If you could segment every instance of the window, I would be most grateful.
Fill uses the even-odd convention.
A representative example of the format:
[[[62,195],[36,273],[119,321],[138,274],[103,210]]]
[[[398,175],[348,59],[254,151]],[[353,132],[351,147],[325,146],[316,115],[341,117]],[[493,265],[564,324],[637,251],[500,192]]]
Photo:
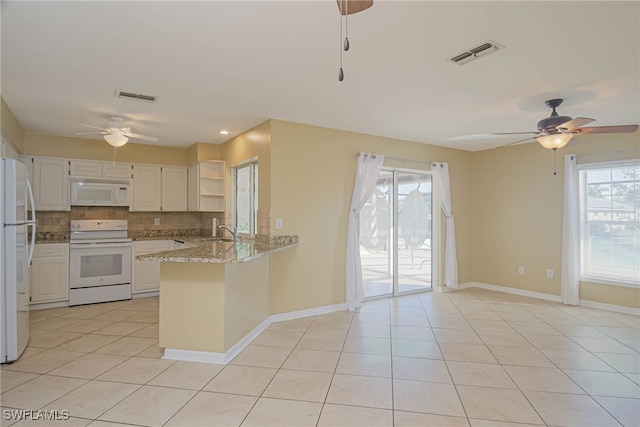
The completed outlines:
[[[580,166],[580,222],[581,244],[581,280],[636,286],[640,285],[640,159],[626,162],[586,164]]]
[[[256,161],[253,163],[245,164],[234,169],[235,197],[235,224],[239,233],[256,234],[257,232],[258,191],[258,165]]]

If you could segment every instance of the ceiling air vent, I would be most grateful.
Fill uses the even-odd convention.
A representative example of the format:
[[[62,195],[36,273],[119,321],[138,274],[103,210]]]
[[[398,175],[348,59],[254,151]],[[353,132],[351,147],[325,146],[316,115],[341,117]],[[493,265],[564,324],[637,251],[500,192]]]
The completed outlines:
[[[489,41],[480,45],[467,50],[449,59],[455,63],[461,65],[465,64],[478,58],[493,52],[504,47],[494,42]]]
[[[138,94],[129,92],[121,91],[117,91],[116,93],[116,97],[120,98],[150,102],[155,102],[157,98],[157,97],[154,96]]]

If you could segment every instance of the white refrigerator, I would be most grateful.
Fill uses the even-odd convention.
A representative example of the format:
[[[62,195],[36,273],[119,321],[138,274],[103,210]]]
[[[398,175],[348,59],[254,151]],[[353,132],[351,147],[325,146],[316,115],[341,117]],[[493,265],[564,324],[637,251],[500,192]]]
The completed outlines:
[[[16,361],[26,347],[29,339],[29,272],[35,240],[35,211],[30,183],[26,166],[15,159],[2,158],[0,164],[0,223],[2,227],[0,235],[0,331],[1,335],[0,346],[1,363]]]

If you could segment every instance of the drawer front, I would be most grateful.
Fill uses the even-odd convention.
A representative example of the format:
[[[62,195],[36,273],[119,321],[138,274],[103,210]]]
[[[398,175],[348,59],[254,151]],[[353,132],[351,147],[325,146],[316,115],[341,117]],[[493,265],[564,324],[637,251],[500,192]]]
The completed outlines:
[[[60,243],[61,244],[36,244],[34,248],[34,253],[33,257],[35,258],[63,256],[67,256],[68,252],[69,245]]]

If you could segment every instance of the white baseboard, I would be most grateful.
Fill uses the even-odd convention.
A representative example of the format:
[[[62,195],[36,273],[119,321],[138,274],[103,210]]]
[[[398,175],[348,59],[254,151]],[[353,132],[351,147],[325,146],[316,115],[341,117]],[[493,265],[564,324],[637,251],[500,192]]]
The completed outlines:
[[[224,352],[225,359],[224,364],[226,364],[234,358],[256,338],[272,323],[270,317],[262,322],[255,328],[242,338],[225,353]]]
[[[270,323],[291,320],[308,317],[320,315],[340,311],[347,310],[347,306],[346,303],[317,307],[309,309],[301,310],[290,312],[276,314],[269,316]]]
[[[629,307],[609,304],[586,300],[580,300],[579,305],[582,306],[615,312],[620,313],[633,315],[640,316],[640,309],[636,308]]]
[[[468,287],[474,287],[506,293],[522,296],[540,299],[549,301],[558,302],[562,302],[562,298],[559,296],[543,293],[502,286],[489,284],[478,282],[470,282]]]
[[[225,353],[206,352],[200,351],[182,350],[165,348],[162,359],[205,363],[218,364],[226,364]]]
[[[471,282],[460,286],[459,289],[464,289],[474,287],[512,294],[540,299],[550,301],[562,303],[562,297],[548,294],[495,285],[477,282]],[[635,308],[592,301],[581,299],[579,303],[580,306],[633,315],[640,316],[640,309]]]
[[[159,291],[150,291],[152,292],[148,292],[132,294],[132,299],[146,298],[149,297],[155,297],[159,296]]]
[[[242,351],[272,323],[326,314],[347,309],[346,303],[333,305],[317,307],[315,308],[271,315],[224,353],[208,352],[173,349],[165,348],[163,359],[205,363],[222,364],[226,365]]]
[[[45,309],[65,307],[69,306],[69,300],[64,301],[48,303],[31,303],[29,309],[32,310],[40,310]],[[148,292],[135,294],[132,294],[132,299],[135,299],[151,297],[155,297],[159,296],[159,291]]]
[[[35,303],[31,303],[29,307],[29,310],[33,311],[38,310],[54,308],[66,307],[69,306],[69,302],[70,301],[66,300],[64,301],[48,303],[41,303],[39,304]]]

